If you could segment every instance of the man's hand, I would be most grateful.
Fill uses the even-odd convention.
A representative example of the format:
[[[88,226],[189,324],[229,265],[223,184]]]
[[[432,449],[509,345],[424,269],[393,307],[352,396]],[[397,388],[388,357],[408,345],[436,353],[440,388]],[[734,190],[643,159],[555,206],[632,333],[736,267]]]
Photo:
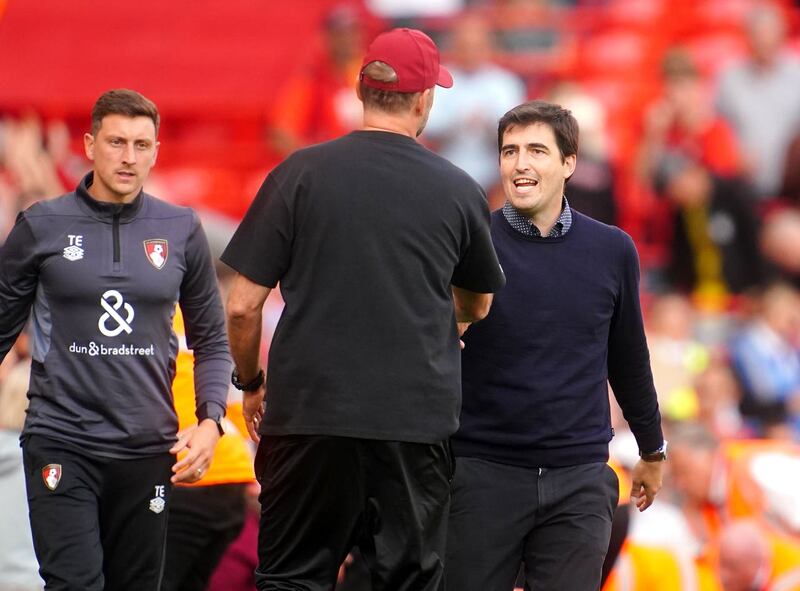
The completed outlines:
[[[646,462],[640,459],[633,468],[631,476],[632,482],[631,498],[635,503],[637,508],[640,512],[646,510],[653,502],[662,485],[663,461],[651,462]]]
[[[207,470],[211,462],[216,444],[220,438],[219,432],[216,422],[212,419],[204,419],[197,425],[180,432],[178,441],[169,451],[174,455],[186,450],[186,455],[175,463],[172,468],[174,474],[170,480],[174,483],[193,483],[201,479]]]
[[[259,428],[263,419],[264,411],[264,400],[267,387],[263,384],[258,390],[250,392],[243,392],[242,411],[246,426],[251,439],[257,443],[260,441]]]
[[[459,337],[462,337],[467,330],[471,324],[471,322],[457,322],[457,326]],[[459,340],[460,347],[462,350],[465,348],[465,344],[461,338]]]

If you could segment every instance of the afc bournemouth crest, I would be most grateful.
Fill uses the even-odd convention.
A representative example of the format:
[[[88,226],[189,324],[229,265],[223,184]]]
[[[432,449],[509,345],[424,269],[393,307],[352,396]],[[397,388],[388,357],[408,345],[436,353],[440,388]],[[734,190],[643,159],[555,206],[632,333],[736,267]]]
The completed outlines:
[[[159,270],[163,268],[167,260],[168,254],[168,242],[164,239],[148,239],[143,242],[146,255],[148,262],[154,267]]]
[[[41,471],[43,480],[46,486],[52,491],[56,489],[61,479],[62,473],[62,466],[59,464],[47,464]]]

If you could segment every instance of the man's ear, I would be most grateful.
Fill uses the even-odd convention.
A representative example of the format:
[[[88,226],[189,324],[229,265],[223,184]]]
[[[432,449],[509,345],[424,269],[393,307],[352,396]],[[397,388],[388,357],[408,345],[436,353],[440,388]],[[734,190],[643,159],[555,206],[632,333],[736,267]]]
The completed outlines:
[[[94,161],[94,149],[95,139],[92,134],[88,132],[84,134],[84,147],[85,153],[87,157],[90,161]]]
[[[578,157],[574,154],[565,158],[564,165],[565,166],[564,175],[565,180],[571,177],[575,170],[577,158]]]
[[[431,93],[432,95],[432,89],[426,89],[418,94],[415,101],[414,106],[414,110],[416,114],[421,115],[425,113],[427,109],[428,100],[432,100]]]

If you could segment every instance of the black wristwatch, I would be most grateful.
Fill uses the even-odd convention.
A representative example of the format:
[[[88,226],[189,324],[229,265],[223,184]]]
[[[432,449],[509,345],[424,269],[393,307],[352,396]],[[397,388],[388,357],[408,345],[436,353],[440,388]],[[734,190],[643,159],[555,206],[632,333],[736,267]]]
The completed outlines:
[[[233,386],[242,391],[251,392],[258,390],[264,383],[265,379],[265,372],[261,368],[255,378],[246,383],[242,383],[239,376],[238,369],[234,368],[232,373],[231,380]]]
[[[203,404],[198,410],[196,414],[198,419],[198,425],[202,420],[209,419],[213,420],[216,424],[220,437],[226,434],[221,423],[223,416],[217,412],[209,415],[207,408],[208,408],[207,404]]]
[[[667,446],[668,442],[664,440],[661,446],[657,450],[650,452],[642,452],[640,449],[639,455],[642,460],[648,462],[656,462],[665,461],[667,458]]]

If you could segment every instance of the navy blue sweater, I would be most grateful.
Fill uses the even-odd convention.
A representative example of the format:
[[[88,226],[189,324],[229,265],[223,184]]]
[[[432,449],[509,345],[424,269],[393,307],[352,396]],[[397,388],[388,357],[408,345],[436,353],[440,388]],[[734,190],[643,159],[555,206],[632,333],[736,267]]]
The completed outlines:
[[[462,353],[463,404],[460,429],[453,439],[455,455],[477,457],[502,463],[532,467],[557,467],[608,460],[608,443],[612,436],[607,385],[608,380],[642,451],[652,451],[660,447],[663,437],[639,302],[639,261],[632,239],[620,229],[596,221],[573,210],[573,225],[566,235],[556,238],[526,237],[512,228],[499,210],[492,213],[492,238],[507,279],[506,287],[496,295],[488,318],[471,326],[464,336],[466,347]]]

